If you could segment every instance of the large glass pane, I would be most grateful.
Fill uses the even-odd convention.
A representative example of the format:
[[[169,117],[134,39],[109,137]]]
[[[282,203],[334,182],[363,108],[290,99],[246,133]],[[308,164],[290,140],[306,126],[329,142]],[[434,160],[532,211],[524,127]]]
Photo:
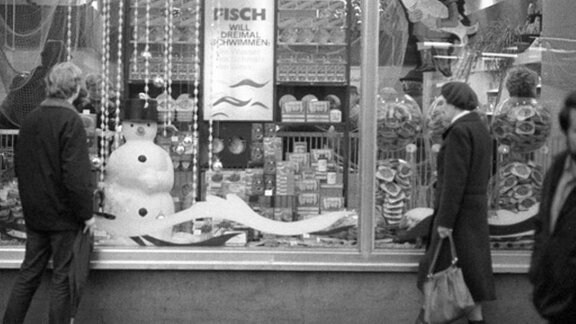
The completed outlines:
[[[84,2],[56,1],[41,1],[42,4],[4,1],[0,7],[0,100],[1,104],[0,125],[0,157],[2,162],[0,166],[0,245],[23,245],[25,238],[25,225],[14,172],[14,147],[17,140],[19,127],[27,113],[38,106],[44,99],[44,80],[50,67],[59,62],[71,60],[84,70],[86,75],[97,74],[100,69],[100,58],[105,50],[110,53],[110,60],[116,60],[117,46],[114,44],[107,48],[102,46],[102,23],[99,9]],[[111,15],[118,21],[118,11]]]
[[[37,27],[22,25],[21,17],[33,14],[43,17],[41,25],[54,24],[59,26],[57,38],[72,52],[71,59],[87,71],[87,96],[78,109],[88,123],[91,157],[94,163],[94,180],[100,189],[95,197],[95,211],[98,216],[97,246],[201,246],[315,248],[354,248],[357,241],[357,215],[352,210],[348,174],[357,168],[352,162],[350,135],[348,107],[350,88],[350,48],[349,23],[350,2],[339,0],[298,1],[284,0],[276,2],[240,1],[132,0],[128,1],[77,2],[59,1],[47,5],[17,4],[2,7],[7,27],[3,39],[9,64],[25,64],[18,59],[24,43],[17,29]],[[6,221],[3,242],[22,244],[25,238],[23,217],[17,198],[17,180],[12,177],[5,187]],[[6,171],[10,169],[16,130],[3,132]],[[14,227],[19,227],[19,238],[14,235]]]
[[[490,210],[487,214],[493,249],[527,249],[531,247],[533,230],[530,221],[537,211],[542,176],[547,167],[551,150],[557,145],[550,138],[552,124],[550,107],[540,99],[540,90],[546,81],[542,77],[541,38],[543,13],[542,1],[524,0],[489,1],[398,1],[381,1],[381,33],[387,36],[380,39],[380,58],[385,57],[380,66],[378,102],[376,109],[378,154],[375,176],[378,180],[375,211],[376,247],[421,247],[421,236],[427,232],[434,206],[434,187],[436,180],[436,158],[442,144],[442,134],[448,125],[439,118],[438,99],[441,86],[448,81],[466,81],[478,95],[479,105],[477,109],[490,129],[494,142],[493,172],[488,190]],[[536,76],[534,99],[518,98],[514,83],[523,82],[529,86],[530,82],[525,80],[506,82],[512,67],[525,67]],[[396,64],[390,59],[396,52],[398,43],[404,56]],[[515,117],[518,111],[526,111],[523,117]],[[394,28],[403,24],[407,27],[399,30]],[[386,233],[387,237],[378,238],[379,233]],[[406,13],[399,16],[395,10]],[[419,109],[413,109],[415,101]]]

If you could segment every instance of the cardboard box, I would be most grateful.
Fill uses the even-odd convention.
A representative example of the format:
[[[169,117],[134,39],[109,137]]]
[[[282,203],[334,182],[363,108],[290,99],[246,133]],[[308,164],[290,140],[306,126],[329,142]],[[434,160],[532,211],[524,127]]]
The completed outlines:
[[[293,142],[293,147],[292,152],[295,153],[306,153],[308,152],[307,145],[308,145],[307,142],[295,142],[297,141]]]
[[[321,197],[343,197],[344,190],[343,189],[343,185],[342,183],[333,185],[330,185],[323,183],[320,186],[320,193]]]
[[[299,193],[297,196],[297,203],[299,208],[304,207],[319,209],[320,205],[320,197],[319,193],[311,193],[305,192],[307,193]]]
[[[282,105],[281,110],[281,120],[284,122],[306,122],[306,113],[302,101],[293,101],[291,102],[287,102]]]
[[[313,179],[303,179],[296,182],[298,193],[318,193],[319,191],[319,184],[317,180]]]
[[[308,153],[287,153],[286,156],[286,160],[294,163],[295,167],[296,167],[295,172],[298,173],[310,167],[310,154]]]
[[[320,208],[321,212],[327,211],[325,212],[327,212],[343,210],[345,207],[345,201],[344,197],[321,197],[321,203]]]
[[[334,151],[331,149],[312,149],[310,152],[311,158],[311,162],[314,163],[318,162],[319,159],[322,155],[328,162],[332,162],[334,159]]]
[[[306,117],[306,122],[315,122],[322,123],[326,122],[326,123],[330,122],[330,103],[327,101],[323,101],[317,100],[319,101],[311,101],[307,106],[306,113],[305,111]]]

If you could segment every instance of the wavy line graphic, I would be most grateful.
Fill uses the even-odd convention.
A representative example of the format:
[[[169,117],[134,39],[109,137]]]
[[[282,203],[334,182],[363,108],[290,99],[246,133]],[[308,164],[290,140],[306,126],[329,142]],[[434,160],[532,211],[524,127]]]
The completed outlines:
[[[213,117],[218,117],[220,116],[228,118],[229,116],[228,114],[221,112],[218,112],[214,113],[210,116]]]
[[[259,83],[250,79],[244,79],[239,82],[235,84],[229,86],[230,88],[234,88],[242,86],[248,86],[256,88],[261,88],[265,86],[270,81],[267,81],[263,83]]]
[[[215,101],[213,104],[214,107],[220,104],[225,103],[238,107],[245,106],[251,101],[251,99],[244,101],[238,99],[230,96],[224,96],[226,97],[222,97]]]
[[[265,109],[269,109],[270,108],[266,105],[258,101],[256,103],[255,101],[252,105],[251,103],[251,106],[257,106],[261,107]]]

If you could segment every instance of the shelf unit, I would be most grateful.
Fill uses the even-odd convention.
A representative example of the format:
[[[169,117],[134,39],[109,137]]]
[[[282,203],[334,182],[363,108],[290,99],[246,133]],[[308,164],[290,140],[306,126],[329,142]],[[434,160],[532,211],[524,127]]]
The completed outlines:
[[[349,145],[348,106],[350,49],[347,41],[351,1],[322,0],[304,3],[294,0],[280,0],[277,4],[277,17],[275,53],[275,103],[282,95],[289,94],[299,97],[309,94],[316,96],[318,100],[325,100],[328,95],[340,103],[341,120],[337,122],[321,122],[289,123],[282,120],[280,105],[276,106],[273,121],[269,123],[254,121],[213,121],[213,137],[223,142],[226,147],[221,153],[215,154],[222,163],[224,168],[240,168],[261,167],[264,163],[254,159],[262,149],[253,139],[253,129],[273,123],[284,143],[282,151],[284,157],[296,133],[311,140],[323,138],[315,143],[338,143],[335,149],[339,157],[339,167],[345,176],[348,168]],[[155,6],[153,1],[148,14],[152,19],[146,24],[145,2],[133,0],[126,9],[125,34],[126,64],[124,73],[129,77],[125,80],[126,98],[135,98],[146,90],[151,98],[155,98],[167,90],[161,85],[164,81],[167,47],[165,36],[166,11],[163,7]],[[184,93],[193,93],[194,75],[201,79],[202,71],[194,71],[194,55],[203,53],[201,44],[194,44],[196,20],[195,2],[176,0],[174,4],[174,33],[171,48],[171,91],[174,100]],[[208,148],[208,122],[199,116],[199,133],[200,151],[199,155],[200,173],[207,170],[208,164],[206,157]],[[228,146],[235,140],[241,142],[244,148],[241,154],[231,154]],[[175,168],[177,177],[189,178],[190,169],[181,165]],[[189,131],[192,123],[176,121],[172,123],[179,130]],[[297,39],[284,39],[280,36],[295,32]],[[198,106],[202,107],[202,88],[199,88]],[[307,26],[299,26],[302,22],[301,13],[310,18],[302,21]],[[304,39],[299,37],[312,34],[314,39]],[[343,184],[346,189],[347,179],[344,175]]]
[[[156,98],[168,92],[168,84],[172,98],[176,101],[182,94],[194,99],[195,77],[201,80],[201,71],[196,71],[195,56],[202,56],[202,43],[196,43],[196,38],[201,41],[202,31],[196,29],[201,23],[197,24],[196,17],[202,18],[201,12],[203,4],[202,0],[174,0],[172,13],[172,35],[170,45],[166,41],[166,4],[162,1],[150,1],[148,15],[146,11],[146,1],[130,0],[124,8],[124,51],[125,61],[123,74],[127,76],[124,85],[124,99],[138,98],[140,94],[146,92],[150,98]],[[182,152],[177,151],[177,145],[191,138],[193,126],[192,107],[187,107],[186,112],[179,115],[179,111],[172,110],[170,117],[172,122],[167,123],[159,117],[158,123],[159,133],[155,142],[171,153],[174,169],[174,187],[171,194],[176,198],[182,195],[182,191],[189,190],[191,179],[198,179],[199,169],[194,177],[191,164],[193,158],[188,151]],[[167,53],[171,53],[170,64],[171,62],[170,81],[166,80]],[[197,104],[199,108],[202,103],[202,89],[201,84],[197,90]],[[150,20],[146,23],[147,15]]]
[[[278,135],[283,138],[284,157],[294,149],[295,142],[305,142],[308,150],[328,148],[334,151],[335,163],[343,175],[343,196],[347,197],[350,149],[348,112],[349,108],[350,63],[349,29],[351,18],[351,1],[338,1],[324,0],[307,3],[291,0],[280,0],[278,5],[277,18],[276,67],[276,118],[279,128]],[[311,101],[328,101],[330,108],[338,108],[341,112],[340,120],[335,122],[325,115],[318,116],[308,108]],[[283,107],[286,100],[296,101],[294,115],[290,116],[292,109]]]

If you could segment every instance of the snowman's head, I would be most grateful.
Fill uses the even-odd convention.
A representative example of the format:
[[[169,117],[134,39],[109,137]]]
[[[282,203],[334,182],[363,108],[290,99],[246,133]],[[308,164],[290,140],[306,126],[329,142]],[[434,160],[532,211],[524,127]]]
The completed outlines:
[[[126,140],[126,141],[135,140],[152,140],[155,138],[157,130],[157,104],[156,100],[150,99],[128,99],[125,104],[123,111],[122,133]]]
[[[131,121],[130,120],[122,122],[122,133],[126,141],[137,140],[148,140],[153,141],[157,133],[157,123],[152,121]]]

